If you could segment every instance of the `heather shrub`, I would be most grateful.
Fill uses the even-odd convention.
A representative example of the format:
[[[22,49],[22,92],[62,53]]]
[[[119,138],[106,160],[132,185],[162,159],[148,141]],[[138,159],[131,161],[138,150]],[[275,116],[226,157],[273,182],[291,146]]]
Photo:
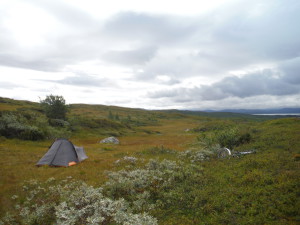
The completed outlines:
[[[75,181],[70,178],[57,182],[54,178],[50,178],[47,182],[43,183],[32,180],[23,186],[24,191],[26,194],[24,199],[19,199],[18,203],[15,206],[16,211],[12,214],[7,214],[0,222],[0,224],[24,224],[28,225],[33,224],[63,224],[67,225],[76,224],[126,224],[134,225],[147,224],[152,225],[157,224],[157,220],[145,213],[139,214],[133,213],[125,200],[121,198],[117,200],[110,199],[104,196],[102,192],[102,188],[95,188],[80,181]],[[18,200],[18,196],[14,198]]]
[[[151,161],[142,168],[126,171],[128,170],[122,170],[115,172],[109,172],[108,175],[109,179],[103,187],[106,194],[111,197],[117,199],[122,198],[122,197],[131,202],[133,206],[137,206],[135,210],[149,210],[154,207],[154,203],[151,199],[151,197],[153,201],[154,195],[158,192],[161,187],[166,186],[171,182],[172,173],[180,167],[173,161],[165,160],[161,162],[154,160],[149,160]]]
[[[138,161],[139,159],[135,157],[129,156],[124,156],[124,157],[120,159],[115,161],[116,166],[117,165],[128,164],[135,165]]]
[[[110,172],[108,175],[109,179],[103,187],[106,194],[114,199],[125,198],[130,203],[132,208],[137,212],[150,211],[148,212],[155,211],[159,208],[169,207],[171,205],[177,205],[183,189],[178,189],[179,193],[177,192],[175,187],[180,187],[188,182],[194,182],[201,177],[201,172],[202,170],[200,166],[196,166],[189,164],[184,164],[169,160],[157,161],[159,160],[150,160],[144,167],[131,170],[121,170],[117,172]],[[170,192],[174,193],[170,196],[168,193]]]
[[[182,159],[186,159],[191,163],[195,163],[200,162],[211,159],[211,158],[215,158],[216,154],[216,150],[214,149],[215,145],[208,150],[209,149],[190,149],[179,153],[178,157]],[[218,146],[217,147],[218,149]]]

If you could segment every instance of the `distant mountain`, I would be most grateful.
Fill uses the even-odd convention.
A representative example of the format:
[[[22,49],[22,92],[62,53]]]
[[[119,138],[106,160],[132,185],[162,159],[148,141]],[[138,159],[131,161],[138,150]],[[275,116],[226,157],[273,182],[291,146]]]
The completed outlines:
[[[283,114],[296,113],[300,113],[300,108],[272,108],[268,109],[233,109],[215,110],[205,110],[205,112],[228,112],[235,113],[252,114]]]

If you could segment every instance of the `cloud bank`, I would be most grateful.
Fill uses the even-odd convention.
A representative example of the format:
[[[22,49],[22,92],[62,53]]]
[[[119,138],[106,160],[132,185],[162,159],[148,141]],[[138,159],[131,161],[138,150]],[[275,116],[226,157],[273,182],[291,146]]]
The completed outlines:
[[[184,15],[173,13],[155,13],[155,11],[133,11],[129,10],[117,12],[105,18],[96,17],[84,8],[80,8],[65,1],[36,1],[30,0],[6,2],[0,8],[0,62],[3,74],[8,67],[44,72],[35,78],[46,84],[50,82],[57,84],[54,88],[88,87],[91,93],[111,99],[111,104],[119,104],[131,107],[160,108],[219,108],[262,107],[299,106],[300,91],[300,27],[300,2],[295,0],[279,1],[268,0],[264,1],[231,1],[209,11]],[[3,78],[3,82],[0,88],[6,89],[19,86],[16,79]],[[58,79],[50,80],[43,75],[45,73],[66,74]],[[78,93],[71,101],[76,102],[76,98],[84,102],[88,97],[85,93]],[[98,102],[91,97],[90,102],[102,104],[105,100]],[[36,95],[28,82],[27,89]],[[11,77],[21,76],[21,74],[15,73]],[[117,92],[121,95],[119,100]]]

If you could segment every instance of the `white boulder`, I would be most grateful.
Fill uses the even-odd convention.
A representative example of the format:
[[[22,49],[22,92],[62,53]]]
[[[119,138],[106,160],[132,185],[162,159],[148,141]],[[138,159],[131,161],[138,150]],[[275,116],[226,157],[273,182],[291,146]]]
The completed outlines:
[[[100,141],[100,143],[114,144],[118,144],[121,142],[115,137],[111,136],[111,137],[106,138]]]

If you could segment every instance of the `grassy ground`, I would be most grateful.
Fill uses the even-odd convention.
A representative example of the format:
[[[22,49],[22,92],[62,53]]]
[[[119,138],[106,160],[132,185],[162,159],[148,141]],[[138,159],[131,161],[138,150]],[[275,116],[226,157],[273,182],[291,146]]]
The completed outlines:
[[[43,156],[52,142],[51,140],[37,141],[27,141],[0,137],[0,216],[13,209],[14,202],[10,196],[21,194],[21,188],[24,182],[33,179],[43,182],[51,177],[61,180],[69,176],[93,186],[100,186],[108,179],[105,171],[119,169],[113,162],[127,155],[144,158],[147,162],[150,158],[179,160],[174,155],[161,151],[152,154],[150,149],[171,149],[181,152],[197,145],[197,137],[206,129],[208,133],[212,133],[219,128],[229,126],[235,126],[244,131],[251,133],[252,139],[250,143],[239,146],[237,150],[257,149],[257,153],[239,158],[223,159],[211,159],[207,161],[198,162],[195,166],[203,172],[193,175],[178,183],[164,195],[161,189],[162,196],[173,204],[154,209],[151,214],[159,219],[159,224],[298,224],[300,219],[299,208],[300,182],[299,184],[300,124],[299,118],[293,118],[262,121],[252,121],[244,118],[234,119],[211,118],[194,115],[185,115],[178,113],[148,112],[143,110],[101,106],[73,105],[68,116],[73,119],[79,116],[94,118],[106,118],[109,112],[116,113],[122,118],[128,118],[128,114],[136,126],[116,129],[80,127],[72,135],[70,139],[76,145],[83,146],[89,158],[78,165],[67,168],[36,167],[35,163]],[[1,110],[17,110],[26,107],[36,111],[36,105],[28,102],[9,102],[0,102]],[[119,134],[120,145],[114,145],[100,144],[99,141],[111,132],[115,132]]]

